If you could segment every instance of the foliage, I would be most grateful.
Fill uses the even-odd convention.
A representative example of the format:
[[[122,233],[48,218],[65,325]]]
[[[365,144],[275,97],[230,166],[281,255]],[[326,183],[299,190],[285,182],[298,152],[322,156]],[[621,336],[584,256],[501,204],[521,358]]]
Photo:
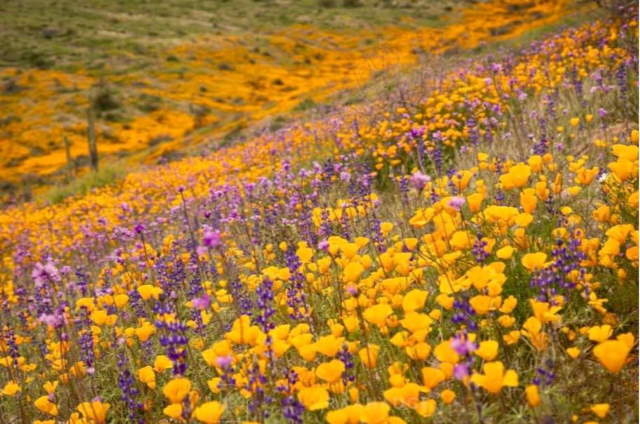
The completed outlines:
[[[638,418],[638,117],[625,109],[638,102],[638,51],[638,10],[632,5],[611,16],[554,34],[501,57],[495,54],[462,61],[436,73],[426,64],[424,78],[398,82],[395,91],[338,109],[326,116],[259,135],[211,153],[128,174],[119,184],[105,186],[50,206],[30,203],[6,209],[0,215],[0,306],[0,417],[9,422],[92,424],[129,422],[216,423],[233,419],[247,422],[348,423],[636,422]]]

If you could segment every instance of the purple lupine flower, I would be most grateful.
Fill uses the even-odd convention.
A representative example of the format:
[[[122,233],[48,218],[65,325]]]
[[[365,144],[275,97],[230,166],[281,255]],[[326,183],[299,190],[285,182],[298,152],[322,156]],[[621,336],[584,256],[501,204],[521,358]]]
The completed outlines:
[[[338,352],[337,357],[340,361],[342,361],[345,366],[345,371],[342,376],[342,380],[344,384],[355,381],[355,375],[353,372],[354,364],[353,360],[353,356],[350,352],[347,344],[344,344],[341,350]]]
[[[286,396],[282,401],[283,415],[290,423],[297,424],[303,424],[303,415],[305,411],[305,407],[293,396]]]
[[[271,397],[266,395],[265,386],[268,381],[267,377],[261,372],[259,364],[255,362],[249,367],[248,374],[248,381],[244,388],[244,389],[252,393],[251,399],[249,402],[248,408],[251,413],[259,417],[261,421],[269,417],[269,412],[263,407],[267,404],[270,404],[272,401]]]
[[[378,252],[382,253],[386,250],[386,246],[385,239],[382,233],[381,228],[381,223],[379,219],[374,216],[372,220],[369,221],[369,234],[375,245]]]
[[[164,330],[164,334],[159,339],[161,346],[166,348],[167,355],[173,363],[173,375],[184,375],[187,367],[186,362],[186,355],[187,353],[185,347],[188,343],[188,339],[184,334],[188,328],[187,325],[179,321],[171,322],[166,322],[157,320],[154,325],[159,329]]]
[[[580,241],[573,237],[567,242],[561,240],[557,240],[555,248],[551,251],[553,261],[550,265],[543,269],[536,272],[530,282],[531,287],[539,289],[538,299],[541,301],[551,301],[552,297],[558,294],[575,288],[575,283],[568,279],[568,275],[575,271],[579,273],[579,280],[584,278],[586,274],[586,270],[581,264],[586,257],[585,253],[580,250]]]
[[[555,379],[555,375],[552,371],[548,371],[541,367],[536,369],[537,376],[532,380],[532,383],[539,386],[547,386],[552,385]]]
[[[229,284],[229,291],[232,296],[237,310],[239,315],[245,315],[252,316],[253,303],[241,282],[236,279],[232,279]]]
[[[443,138],[439,131],[435,133],[434,132],[433,136],[436,141],[436,145],[430,150],[431,159],[435,166],[436,172],[441,176],[444,162],[443,154],[441,148],[441,142]]]
[[[292,308],[292,311],[289,316],[294,319],[303,319],[306,315],[307,300],[304,288],[305,277],[300,271],[301,263],[293,246],[291,246],[285,253],[286,264],[291,274],[289,285],[286,291],[287,297],[287,305]]]
[[[478,328],[474,318],[476,312],[465,297],[461,297],[453,301],[455,303],[453,305],[456,311],[452,317],[452,323],[457,324],[466,325],[470,330],[474,331]]]
[[[472,253],[478,263],[484,263],[487,258],[490,254],[484,249],[487,245],[487,241],[482,239],[482,234],[478,234],[476,240],[473,245],[472,249]]]
[[[540,141],[534,144],[532,149],[534,154],[539,155],[543,155],[547,153],[548,151],[549,141],[545,138],[547,137],[541,137]],[[531,135],[530,139],[534,138]]]
[[[139,391],[136,387],[136,383],[135,379],[127,366],[127,360],[124,353],[120,353],[118,360],[118,369],[124,369],[118,378],[118,387],[120,388],[122,401],[126,404],[128,414],[129,422],[143,424],[145,421],[144,417],[142,416],[144,405],[135,398],[139,395]]]
[[[19,365],[18,364],[18,359],[20,355],[16,339],[14,330],[10,328],[5,328],[4,335],[4,340],[7,347],[9,357],[11,357],[15,366]]]
[[[258,313],[254,320],[266,334],[276,326],[271,322],[271,318],[275,313],[273,306],[274,293],[273,292],[273,283],[270,279],[265,278],[255,291],[257,295],[256,306],[259,312]]]

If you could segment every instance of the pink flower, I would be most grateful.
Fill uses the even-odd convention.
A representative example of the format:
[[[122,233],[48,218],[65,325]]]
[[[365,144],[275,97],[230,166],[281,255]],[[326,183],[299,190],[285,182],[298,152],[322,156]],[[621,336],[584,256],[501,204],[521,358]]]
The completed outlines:
[[[192,303],[194,308],[199,309],[201,310],[206,309],[210,306],[211,302],[210,298],[208,294],[205,294],[201,297],[192,299]]]
[[[51,327],[57,328],[62,326],[64,322],[64,318],[62,315],[58,314],[42,314],[38,319],[39,321],[44,323]]]
[[[216,230],[216,231],[208,229],[204,231],[203,242],[203,243],[205,247],[215,248],[219,247],[222,243],[221,242],[221,237],[220,232]]]
[[[457,210],[460,210],[466,201],[464,197],[456,196],[451,198],[448,202],[448,206]]]
[[[215,361],[217,366],[221,368],[226,368],[231,365],[233,359],[230,355],[226,355],[224,356],[218,356]]]
[[[410,177],[410,182],[412,186],[419,190],[422,190],[427,183],[431,181],[431,179],[429,176],[417,171]]]

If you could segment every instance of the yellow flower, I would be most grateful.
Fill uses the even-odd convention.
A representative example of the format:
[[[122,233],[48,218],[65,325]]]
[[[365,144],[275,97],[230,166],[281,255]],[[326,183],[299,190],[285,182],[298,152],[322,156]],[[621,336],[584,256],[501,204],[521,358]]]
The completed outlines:
[[[384,236],[385,235],[386,235],[393,229],[394,225],[393,223],[389,222],[382,222],[380,225],[380,230]]]
[[[414,289],[405,294],[403,299],[402,306],[405,313],[412,312],[423,308],[425,303],[428,296],[428,292],[424,290]]]
[[[566,348],[566,352],[572,359],[576,359],[580,354],[580,349],[576,347]]]
[[[156,331],[156,327],[152,324],[148,322],[145,321],[140,327],[135,328],[134,332],[137,337],[143,342],[147,341]]]
[[[482,295],[478,295],[473,297],[469,300],[469,303],[474,310],[478,315],[483,315],[489,312],[491,308],[492,304],[492,299],[490,296]]]
[[[343,269],[343,278],[344,282],[348,283],[352,282],[356,282],[364,271],[364,267],[358,262],[351,262]]]
[[[309,248],[307,244],[303,242],[302,241],[299,245],[298,249],[296,250],[296,254],[299,258],[302,264],[304,264],[309,263],[313,255],[313,249]]]
[[[367,346],[359,351],[358,354],[361,361],[364,366],[371,369],[376,367],[378,355],[380,348],[377,344],[367,344]]]
[[[456,352],[451,345],[451,341],[447,340],[437,345],[434,350],[434,354],[439,361],[454,364],[459,361],[459,356]]]
[[[446,379],[444,372],[441,369],[432,367],[425,367],[421,369],[422,374],[423,384],[426,388],[430,390]]]
[[[552,306],[546,302],[541,302],[531,299],[530,300],[530,304],[534,313],[535,318],[539,320],[541,323],[556,322],[561,320],[561,316],[557,314],[562,308],[561,306]]]
[[[480,343],[478,349],[474,353],[479,356],[486,361],[491,361],[497,356],[498,352],[498,346],[499,346],[497,342],[493,340],[488,340]]]
[[[337,410],[331,411],[326,415],[326,421],[330,424],[358,424],[363,414],[364,406],[360,404],[356,404],[352,405],[349,405],[343,408]]]
[[[589,329],[588,334],[589,339],[596,342],[603,342],[609,339],[613,333],[613,331],[610,325],[603,325],[601,326],[594,326]]]
[[[631,161],[638,161],[639,148],[637,145],[633,145],[615,144],[611,148],[614,155],[620,159]]]
[[[114,314],[109,314],[104,310],[97,309],[90,313],[90,319],[97,325],[105,325],[110,326],[114,325],[118,317]]]
[[[544,268],[547,257],[546,253],[540,252],[535,253],[530,253],[523,256],[521,261],[523,266],[530,271],[534,271],[539,270]]]
[[[529,406],[534,407],[538,406],[541,402],[538,387],[537,385],[528,385],[525,390],[526,397],[528,402]]]
[[[432,416],[435,412],[437,408],[437,402],[433,399],[427,399],[429,400],[420,401],[414,408],[417,413],[424,418]]]
[[[450,404],[455,400],[456,396],[455,392],[449,389],[444,389],[440,394],[440,396],[442,400],[445,404]]]
[[[150,298],[158,299],[161,293],[163,293],[163,289],[149,284],[138,286],[137,290],[140,295],[144,300],[148,300]]]
[[[524,189],[520,195],[520,203],[525,213],[532,213],[536,208],[538,200],[534,189],[530,188],[526,188],[528,189]]]
[[[154,370],[157,372],[161,372],[165,370],[170,369],[173,367],[173,362],[165,355],[158,355],[154,361]]]
[[[501,259],[510,259],[512,256],[515,250],[512,246],[506,246],[496,251],[496,256]]]
[[[415,383],[408,383],[397,387],[393,387],[383,392],[385,400],[395,407],[402,406],[407,406],[412,407],[417,406],[419,399],[421,390],[419,385]]]
[[[43,412],[54,416],[58,416],[58,408],[54,403],[49,400],[48,396],[44,395],[46,396],[42,396],[35,400],[34,404],[36,408]]]
[[[514,330],[504,335],[503,338],[504,342],[508,344],[506,345],[511,345],[517,343],[520,338],[521,334],[521,332],[517,330]]]
[[[49,394],[50,394],[54,393],[58,386],[59,382],[57,381],[48,381],[43,384],[43,386],[44,390]]]
[[[481,193],[474,193],[468,196],[467,197],[467,203],[471,211],[475,213],[479,211],[481,209],[482,201],[483,201],[485,196]]]
[[[361,421],[367,424],[381,424],[386,422],[389,416],[390,406],[385,402],[370,402],[365,405],[362,412]]]
[[[163,393],[169,400],[173,404],[180,403],[189,392],[191,389],[191,383],[189,379],[181,377],[172,380],[167,383],[163,388]]]
[[[629,160],[619,159],[618,161],[609,163],[608,168],[614,173],[616,177],[622,181],[629,179],[636,176],[638,172],[638,163]]]
[[[181,418],[183,409],[181,404],[180,403],[176,403],[168,406],[163,409],[163,413],[168,416],[174,419],[179,419]]]
[[[504,189],[518,188],[526,185],[531,174],[531,167],[525,164],[518,164],[510,168],[508,172],[500,177],[500,182]]]
[[[307,410],[312,411],[327,408],[329,399],[329,394],[326,388],[319,386],[310,387],[304,388],[299,391],[297,396],[299,401],[304,405]]]
[[[247,315],[242,315],[234,321],[231,331],[225,334],[225,338],[235,344],[243,344],[256,345],[259,335],[263,334],[258,326],[251,325],[251,318]]]
[[[505,372],[503,363],[500,361],[485,363],[483,367],[484,374],[474,373],[471,378],[472,382],[488,391],[489,393],[496,394],[500,392],[503,386],[512,387],[518,386],[518,374],[513,370],[508,370]]]
[[[378,304],[368,308],[364,311],[363,316],[365,320],[380,327],[385,327],[387,317],[392,314],[393,310],[388,304]]]
[[[341,377],[345,369],[345,366],[343,362],[339,360],[331,360],[333,361],[323,363],[319,365],[316,369],[316,375],[321,379],[329,383],[334,383],[338,381]]]
[[[21,387],[14,381],[8,381],[5,385],[0,393],[6,396],[13,396],[20,391],[21,391]]]
[[[590,409],[594,414],[600,418],[605,418],[608,414],[610,409],[610,405],[607,403],[601,403],[599,404],[595,404],[590,407]]]
[[[154,370],[151,366],[147,366],[138,370],[137,374],[139,380],[147,385],[150,389],[155,389],[156,385],[156,378]]]
[[[518,302],[516,298],[514,296],[510,295],[505,299],[504,300],[499,310],[504,314],[508,314],[512,312],[515,308],[516,307]]]
[[[313,348],[313,352],[317,351],[329,357],[335,357],[339,350],[342,346],[344,342],[344,337],[337,337],[332,334],[319,338],[312,346]]]
[[[225,409],[224,405],[216,401],[210,401],[203,404],[196,408],[193,415],[198,420],[206,424],[215,424],[219,422],[220,418],[223,413]]]
[[[105,423],[110,404],[97,401],[90,402],[84,402],[78,405],[77,409],[82,415],[85,419],[90,421],[96,424],[100,424]]]
[[[617,373],[624,367],[626,360],[631,348],[627,343],[619,340],[607,340],[597,345],[593,350],[594,355],[603,366],[611,373]]]

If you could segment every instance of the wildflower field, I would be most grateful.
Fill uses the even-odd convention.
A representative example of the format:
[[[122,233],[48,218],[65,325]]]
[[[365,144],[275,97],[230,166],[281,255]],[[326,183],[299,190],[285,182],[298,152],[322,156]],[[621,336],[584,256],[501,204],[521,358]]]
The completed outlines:
[[[432,38],[433,59],[407,69],[393,89],[228,145],[162,165],[136,169],[117,182],[53,204],[25,203],[0,209],[0,423],[69,424],[143,423],[327,423],[331,424],[470,423],[634,423],[638,421],[638,10],[634,3],[600,9],[594,19],[538,36],[527,44],[471,54],[460,37]],[[523,7],[552,8],[566,2],[504,0],[477,4],[477,10],[501,5],[516,18]],[[392,47],[403,39],[401,32],[385,41],[404,58],[408,47]],[[460,52],[443,56],[437,49],[454,39]],[[155,122],[148,120],[140,127],[153,134]],[[528,31],[530,22],[521,15],[517,25]],[[489,31],[487,41],[500,40],[500,34]],[[185,94],[174,86],[165,96]]]
[[[8,6],[0,5],[0,37],[9,41],[0,47],[0,108],[7,111],[0,119],[0,187],[18,188],[24,182],[61,181],[69,169],[86,162],[86,108],[97,108],[101,155],[152,163],[183,156],[189,148],[201,145],[219,147],[248,130],[254,124],[275,119],[271,126],[281,126],[290,112],[321,104],[343,90],[361,86],[378,73],[428,60],[430,55],[513,37],[561,18],[571,9],[590,9],[594,5],[563,0],[531,2],[523,1],[456,2],[455,12],[445,13],[437,5],[448,1],[414,0],[411,16],[402,9],[365,7],[345,9],[351,23],[337,28],[324,21],[341,17],[323,16],[344,9],[330,8],[316,13],[310,5],[318,0],[278,0],[293,4],[280,7],[252,0],[214,1],[223,16],[229,8],[255,11],[253,31],[212,30],[206,10],[196,14],[191,0],[162,1],[164,7],[183,4],[185,9],[172,10],[153,19],[143,20],[144,2],[118,6],[116,0],[101,0],[95,10],[83,10],[83,14],[67,18],[76,0],[58,0],[55,7],[47,0],[8,0]],[[298,21],[293,26],[277,26],[263,15],[286,7],[289,15],[314,13],[312,22]],[[422,13],[442,18],[438,26],[425,26]],[[211,19],[220,27],[227,21],[215,14]],[[379,20],[374,26],[362,27],[361,21]],[[48,11],[40,17],[32,12],[40,7]],[[240,17],[234,17],[229,24],[240,25]],[[23,26],[43,29],[25,32]],[[64,148],[68,142],[71,162]],[[368,17],[366,11],[379,11]],[[261,23],[271,28],[260,29]]]

